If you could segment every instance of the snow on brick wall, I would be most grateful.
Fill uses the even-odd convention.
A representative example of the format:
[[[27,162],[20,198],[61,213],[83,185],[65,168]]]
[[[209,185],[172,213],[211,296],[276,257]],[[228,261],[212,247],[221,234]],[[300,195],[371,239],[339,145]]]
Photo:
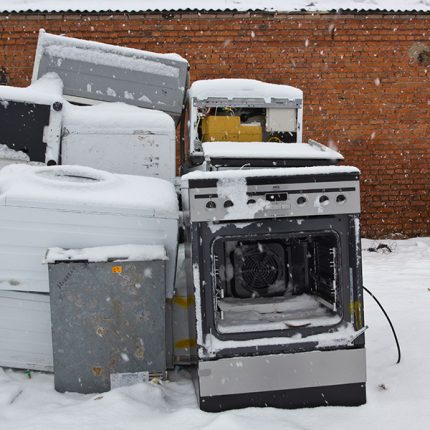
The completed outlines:
[[[226,77],[246,77],[295,86],[304,90],[304,140],[311,138],[337,147],[344,156],[346,164],[358,166],[363,173],[362,180],[363,232],[366,236],[380,237],[393,233],[408,235],[430,235],[430,90],[428,73],[430,69],[430,15],[294,15],[224,14],[177,14],[166,16],[158,14],[56,14],[46,15],[0,14],[0,67],[5,68],[11,84],[21,86],[29,85],[38,30],[42,27],[49,32],[159,52],[176,52],[191,62],[191,80]]]

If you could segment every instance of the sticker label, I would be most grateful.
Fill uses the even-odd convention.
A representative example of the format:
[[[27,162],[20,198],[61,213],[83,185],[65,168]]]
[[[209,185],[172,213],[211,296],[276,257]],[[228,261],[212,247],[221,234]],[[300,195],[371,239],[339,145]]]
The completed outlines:
[[[112,273],[122,273],[122,266],[112,266]]]
[[[149,371],[141,371],[143,372],[127,373],[114,373],[110,374],[111,389],[122,387],[131,386],[135,384],[147,382],[149,381]]]

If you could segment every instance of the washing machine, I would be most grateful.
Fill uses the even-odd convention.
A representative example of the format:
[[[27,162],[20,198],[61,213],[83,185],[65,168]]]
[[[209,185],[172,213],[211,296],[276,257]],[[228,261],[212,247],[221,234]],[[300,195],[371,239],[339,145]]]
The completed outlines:
[[[0,170],[0,317],[0,366],[4,366],[48,370],[52,369],[52,349],[50,333],[48,267],[43,263],[46,250],[52,247],[59,247],[67,249],[130,244],[142,245],[151,244],[164,246],[168,259],[166,267],[166,299],[171,300],[173,293],[177,248],[178,214],[177,196],[174,187],[170,182],[155,178],[114,174],[86,167],[70,166],[35,167],[27,165],[9,165]]]

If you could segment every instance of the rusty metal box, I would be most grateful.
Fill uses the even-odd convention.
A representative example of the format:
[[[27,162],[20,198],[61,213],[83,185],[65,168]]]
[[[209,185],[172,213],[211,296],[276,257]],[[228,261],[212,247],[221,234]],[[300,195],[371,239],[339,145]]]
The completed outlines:
[[[57,391],[63,392],[67,391],[85,393],[105,392],[111,388],[111,375],[124,373],[145,372],[152,374],[163,374],[166,369],[165,260],[153,260],[151,261],[115,261],[111,262],[59,261],[49,264],[49,275],[55,387]]]

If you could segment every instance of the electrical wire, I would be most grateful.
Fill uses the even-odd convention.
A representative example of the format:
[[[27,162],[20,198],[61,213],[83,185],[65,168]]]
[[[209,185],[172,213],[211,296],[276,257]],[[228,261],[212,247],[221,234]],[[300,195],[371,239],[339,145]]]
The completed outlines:
[[[281,139],[275,136],[271,136],[269,140],[269,142],[273,142],[282,143]]]
[[[385,316],[390,326],[396,343],[398,354],[398,358],[396,364],[399,364],[401,360],[401,351],[397,335],[393,325],[388,315],[382,305],[379,301],[373,294],[373,293],[364,286],[363,285],[363,289],[373,298],[380,308]]]

